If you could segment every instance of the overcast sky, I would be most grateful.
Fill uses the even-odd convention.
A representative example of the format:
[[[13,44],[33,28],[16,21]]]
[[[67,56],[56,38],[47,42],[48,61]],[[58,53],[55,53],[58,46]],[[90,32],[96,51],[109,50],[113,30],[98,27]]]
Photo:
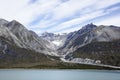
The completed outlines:
[[[93,23],[97,25],[113,25],[120,26],[120,0],[0,0],[0,18],[2,18],[8,20],[8,21],[15,20],[19,21],[21,23],[30,30],[32,30],[39,34],[39,33],[46,32],[61,33],[74,31],[79,29],[84,25],[88,24],[89,23]]]

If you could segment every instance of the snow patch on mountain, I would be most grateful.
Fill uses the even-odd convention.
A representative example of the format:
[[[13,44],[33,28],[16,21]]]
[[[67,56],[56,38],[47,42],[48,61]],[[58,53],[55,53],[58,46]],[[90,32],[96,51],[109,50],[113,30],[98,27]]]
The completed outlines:
[[[62,41],[60,40],[55,40],[51,42],[57,46],[60,46],[62,43]]]
[[[51,43],[53,43],[50,45],[54,45],[54,46],[56,50],[62,46],[63,46],[67,37],[67,34],[63,33],[65,34],[57,34],[45,32],[46,33],[44,33],[39,37],[41,37],[45,40],[46,40]]]

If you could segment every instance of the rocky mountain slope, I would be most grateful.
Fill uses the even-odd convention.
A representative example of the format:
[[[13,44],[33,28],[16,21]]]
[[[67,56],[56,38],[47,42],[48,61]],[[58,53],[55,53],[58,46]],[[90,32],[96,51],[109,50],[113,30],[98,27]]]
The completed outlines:
[[[44,53],[39,53],[33,50],[28,49],[24,48],[22,48],[18,46],[17,45],[12,43],[11,40],[8,39],[3,37],[0,37],[0,67],[3,68],[8,67],[6,68],[15,67],[27,67],[32,65],[36,63],[39,63],[39,65],[48,65],[54,62],[49,58],[51,56],[47,55],[42,54]]]
[[[115,26],[104,26],[106,25],[97,26],[93,24],[92,23],[84,26],[79,30],[68,34],[58,34],[48,33],[46,32],[39,36],[34,32],[26,29],[23,25],[18,22],[14,20],[10,22],[3,19],[0,19],[0,65],[6,65],[28,63],[26,64],[34,63],[38,62],[40,64],[44,64],[44,62],[47,66],[50,62],[50,64],[59,64],[57,61],[61,62],[60,59],[65,62],[88,64],[102,64],[109,65],[120,66],[120,28]]]
[[[24,48],[32,50],[35,50],[37,52],[43,53],[45,54],[54,55],[54,51],[49,47],[51,46],[49,42],[44,40],[38,36],[35,32],[27,30],[23,25],[18,22],[14,20],[10,22],[6,21],[2,19],[0,21],[0,37],[2,37],[6,38],[12,42],[14,44],[20,47],[20,48]]]
[[[69,33],[66,39],[65,43],[62,47],[58,49],[58,54],[62,55],[66,55],[69,54],[69,53],[74,51],[80,47],[81,47],[91,42],[91,37],[92,39],[91,34],[88,34],[90,31],[97,27],[98,26],[91,24],[89,24],[85,26],[81,29],[77,31]],[[61,52],[62,50],[62,54]]]
[[[18,22],[14,20],[10,22],[3,19],[0,19],[0,67],[15,67],[13,66],[18,67],[16,66],[21,67],[30,66],[37,63],[37,64],[42,65],[49,65],[56,64],[57,61],[53,61],[54,57],[51,56],[56,56],[55,52],[51,47],[51,43],[45,40],[40,37],[34,32],[26,29],[23,25]]]
[[[106,26],[102,25],[100,26],[96,26],[92,24],[88,24],[90,25],[87,25],[80,30],[76,32],[73,32],[71,37],[70,35],[68,38],[70,40],[66,40],[69,42],[59,49],[59,50],[64,51],[63,54],[65,54],[65,58],[70,61],[77,63],[89,63],[91,64],[98,63],[110,65],[120,66],[120,44],[119,46],[120,40],[120,28],[115,26]],[[87,30],[86,28],[87,26]],[[83,33],[80,33],[81,32]]]
[[[120,39],[120,28],[115,26],[108,26],[100,25],[102,26],[97,26],[93,24],[89,24],[85,26],[81,29],[77,31],[73,32],[69,34],[68,35],[68,36],[64,45],[59,49],[61,51],[62,49],[63,53],[62,55],[65,54],[69,54],[69,53],[74,51],[81,47],[86,45],[87,44],[91,43],[92,42],[107,42],[116,40]]]
[[[86,45],[77,49],[77,50],[67,55],[66,58],[67,59],[71,61],[73,61],[77,63],[81,62],[82,64],[82,60],[88,59],[90,60],[87,60],[89,64],[90,63],[96,63],[96,61],[99,63],[109,65],[120,66],[120,40],[115,40],[117,41],[103,42],[93,42]]]
[[[61,57],[63,61],[75,63],[90,64],[104,64],[109,65],[120,66],[120,45],[119,47],[120,39],[120,28],[112,25],[108,26],[103,25],[97,26],[91,23],[91,24],[86,25],[81,28],[80,30],[73,32],[70,33],[66,35],[61,39],[57,38],[59,41],[63,39],[64,39],[63,44],[63,45],[57,48],[57,54]],[[53,38],[56,35],[52,33],[46,33],[45,37],[43,38],[51,42],[57,39]]]

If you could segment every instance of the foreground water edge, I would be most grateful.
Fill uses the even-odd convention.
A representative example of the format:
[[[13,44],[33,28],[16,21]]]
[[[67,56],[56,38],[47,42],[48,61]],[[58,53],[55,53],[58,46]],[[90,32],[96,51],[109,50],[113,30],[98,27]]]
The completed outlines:
[[[119,80],[120,78],[119,79],[120,74],[120,70],[83,70],[75,69],[77,70],[73,69],[64,69],[66,70],[62,69],[0,69],[0,80]]]

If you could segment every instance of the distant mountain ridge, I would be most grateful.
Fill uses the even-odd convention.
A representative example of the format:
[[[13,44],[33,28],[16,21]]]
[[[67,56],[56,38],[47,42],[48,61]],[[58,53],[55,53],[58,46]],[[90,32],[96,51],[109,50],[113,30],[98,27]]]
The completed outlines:
[[[90,64],[96,64],[96,62],[98,62],[104,64],[119,66],[120,64],[120,45],[119,47],[120,39],[120,27],[112,26],[114,25],[107,26],[103,25],[97,26],[91,23],[91,24],[86,25],[79,30],[74,32],[72,32],[68,34],[67,35],[64,43],[63,46],[59,47],[57,50],[58,53],[57,54],[61,56],[66,60],[70,62],[77,63],[86,63],[86,62]]]
[[[41,63],[45,63],[44,62],[45,59],[46,63],[50,61],[51,62],[55,62],[57,56],[57,60],[65,62],[79,63],[96,64],[104,64],[109,65],[120,66],[120,27],[112,26],[114,25],[107,26],[103,25],[97,26],[91,23],[84,26],[79,30],[66,34],[67,33],[61,34],[57,34],[45,32],[46,33],[41,34],[41,36],[38,36],[35,32],[28,30],[22,24],[15,20],[11,21],[10,22],[3,19],[0,19],[0,62],[1,64],[6,63],[12,64],[19,63],[20,60],[20,63],[27,61],[28,63],[31,62],[38,62],[42,60],[43,62]],[[52,57],[52,58],[50,57],[51,55]],[[53,57],[54,55],[55,59]]]

